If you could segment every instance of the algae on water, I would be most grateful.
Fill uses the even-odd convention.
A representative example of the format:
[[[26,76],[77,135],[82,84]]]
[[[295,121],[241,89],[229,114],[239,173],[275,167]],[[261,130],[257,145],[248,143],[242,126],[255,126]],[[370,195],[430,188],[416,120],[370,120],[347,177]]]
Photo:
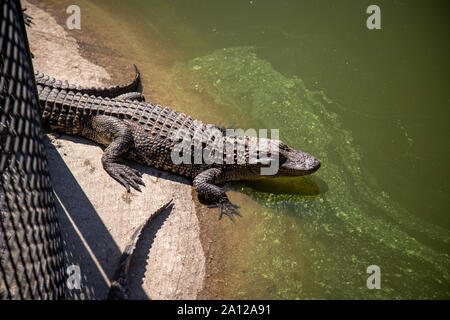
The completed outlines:
[[[312,191],[307,197],[298,197],[277,192],[271,194],[269,188],[254,190],[253,194],[272,214],[261,214],[261,221],[252,227],[255,241],[248,244],[248,261],[253,260],[252,269],[242,281],[251,278],[266,285],[269,281],[271,290],[254,290],[249,279],[248,291],[237,292],[237,298],[272,298],[276,299],[333,298],[365,299],[382,298],[416,299],[427,298],[450,298],[450,282],[448,254],[438,248],[448,248],[449,238],[448,231],[412,216],[397,204],[377,185],[376,178],[361,170],[360,152],[354,142],[350,131],[344,127],[333,103],[324,93],[308,90],[300,78],[290,78],[276,71],[269,62],[258,57],[253,47],[236,47],[216,50],[212,54],[194,59],[184,64],[174,66],[174,75],[180,90],[195,90],[209,97],[215,104],[227,106],[235,113],[250,119],[255,128],[280,129],[280,138],[290,146],[312,154],[321,160],[323,167],[314,175],[326,184],[326,190]],[[381,270],[381,290],[370,290],[366,287],[367,269],[371,265],[378,265]],[[252,195],[252,188],[242,187],[245,191]],[[239,223],[245,223],[243,218]]]

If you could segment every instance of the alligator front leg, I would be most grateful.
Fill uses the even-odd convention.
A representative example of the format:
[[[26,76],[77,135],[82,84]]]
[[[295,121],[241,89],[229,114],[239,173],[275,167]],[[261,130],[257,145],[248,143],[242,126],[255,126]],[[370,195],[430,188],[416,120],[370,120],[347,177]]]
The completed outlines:
[[[133,136],[129,125],[123,120],[107,116],[97,116],[93,118],[92,127],[97,141],[106,140],[112,140],[105,150],[101,160],[105,171],[113,178],[124,186],[129,193],[130,191],[130,187],[132,187],[138,191],[141,191],[139,185],[146,186],[141,178],[142,173],[124,164],[122,161],[129,149],[133,144]]]
[[[193,181],[193,185],[197,192],[202,195],[209,200],[213,201],[219,208],[219,220],[222,218],[223,214],[227,215],[233,222],[234,220],[233,215],[241,216],[237,209],[239,207],[231,203],[223,189],[214,184],[221,173],[221,170],[217,168],[211,168],[202,172],[195,177]]]

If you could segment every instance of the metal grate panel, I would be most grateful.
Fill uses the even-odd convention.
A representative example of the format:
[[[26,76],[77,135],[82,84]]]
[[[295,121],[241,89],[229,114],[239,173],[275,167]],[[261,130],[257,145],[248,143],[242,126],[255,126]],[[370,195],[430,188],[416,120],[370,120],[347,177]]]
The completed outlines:
[[[19,0],[2,0],[0,4],[0,153],[0,299],[64,299],[64,261],[59,222],[57,216],[43,143],[38,100],[21,6]]]

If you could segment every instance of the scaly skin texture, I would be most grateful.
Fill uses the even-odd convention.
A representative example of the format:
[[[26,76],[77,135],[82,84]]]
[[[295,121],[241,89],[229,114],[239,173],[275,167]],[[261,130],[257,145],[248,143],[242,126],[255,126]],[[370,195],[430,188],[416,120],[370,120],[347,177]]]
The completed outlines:
[[[141,94],[142,87],[140,73],[136,65],[134,65],[135,75],[133,81],[127,84],[105,87],[87,87],[71,84],[66,81],[58,80],[36,70],[35,73],[35,80],[37,85],[41,85],[43,87],[47,87],[70,91],[78,93],[97,96],[105,98],[113,98],[123,100],[131,100],[146,101],[142,93]]]
[[[144,102],[114,99],[88,95],[78,88],[73,91],[68,91],[58,84],[49,86],[46,80],[45,85],[37,84],[43,125],[53,130],[68,134],[79,135],[106,146],[102,159],[103,167],[109,175],[120,183],[130,192],[131,188],[138,190],[144,185],[141,173],[125,164],[122,160],[129,159],[186,177],[193,181],[193,186],[199,194],[219,207],[220,219],[224,213],[232,219],[234,214],[239,215],[237,207],[230,202],[224,191],[219,185],[228,181],[260,177],[260,169],[268,165],[260,160],[253,164],[250,160],[251,147],[259,148],[260,142],[265,142],[277,146],[279,150],[268,154],[270,160],[279,160],[279,171],[272,177],[305,175],[315,172],[320,166],[320,162],[311,155],[290,148],[281,141],[251,137],[235,136],[226,136],[224,145],[215,143],[215,133],[224,134],[226,129],[217,126],[204,124],[186,115],[162,106]],[[182,132],[182,137],[194,137],[188,140],[188,150],[195,150],[196,146],[212,146],[213,154],[223,154],[223,163],[195,163],[194,152],[185,163],[175,164],[172,160],[172,152],[179,144],[179,140],[173,138],[176,132]],[[198,136],[199,131],[203,136],[202,141]],[[232,145],[232,149],[225,147]]]

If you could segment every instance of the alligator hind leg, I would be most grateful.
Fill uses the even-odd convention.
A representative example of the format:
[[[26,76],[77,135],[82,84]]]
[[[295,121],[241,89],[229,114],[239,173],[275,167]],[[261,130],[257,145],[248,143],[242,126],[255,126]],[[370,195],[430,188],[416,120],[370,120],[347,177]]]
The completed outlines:
[[[193,181],[193,185],[197,192],[215,203],[214,207],[219,207],[219,220],[222,218],[223,214],[227,215],[233,222],[234,220],[233,215],[241,216],[238,210],[238,206],[231,203],[223,189],[214,184],[221,173],[221,170],[217,168],[211,168],[202,172],[195,177]]]
[[[26,12],[27,8],[25,8],[21,11],[23,12],[23,17],[25,25],[31,27],[32,24],[34,24],[32,20],[34,19],[29,15]]]
[[[145,185],[142,179],[142,173],[130,167],[123,163],[123,159],[129,150],[133,145],[133,136],[130,128],[128,124],[122,120],[113,117],[105,116],[95,116],[92,122],[92,127],[95,135],[94,140],[100,141],[112,141],[105,150],[101,160],[105,171],[113,178],[124,186],[129,193],[131,186],[138,191],[141,191],[139,185],[145,186]]]

